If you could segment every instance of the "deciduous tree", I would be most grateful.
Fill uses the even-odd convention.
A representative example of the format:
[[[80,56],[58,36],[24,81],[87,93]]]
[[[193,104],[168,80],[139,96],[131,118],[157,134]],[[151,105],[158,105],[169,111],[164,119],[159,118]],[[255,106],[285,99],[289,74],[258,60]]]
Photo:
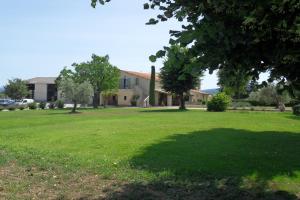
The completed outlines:
[[[7,85],[4,87],[4,91],[7,96],[13,99],[19,100],[25,97],[29,94],[28,88],[25,81],[24,81],[20,79],[16,78],[16,79],[9,80]]]
[[[65,76],[69,76],[71,74],[77,82],[81,82],[88,81],[93,87],[94,92],[93,99],[93,104],[94,108],[98,108],[100,101],[100,93],[106,93],[118,89],[119,85],[120,72],[118,68],[110,64],[108,55],[102,57],[94,54],[92,56],[92,60],[90,61],[79,63],[80,64],[74,63],[72,66],[74,67],[74,71],[66,69],[61,73]]]
[[[209,69],[211,72],[217,69],[224,68],[231,68],[238,65],[245,70],[250,72],[252,77],[258,79],[260,73],[270,71],[270,82],[276,79],[282,84],[289,82],[288,86],[298,89],[300,88],[300,20],[299,16],[300,10],[300,2],[295,0],[287,0],[283,1],[275,0],[267,0],[257,1],[247,0],[243,1],[235,0],[228,1],[222,0],[205,0],[193,1],[171,0],[149,0],[149,3],[144,4],[145,9],[158,9],[162,12],[155,18],[150,19],[148,24],[155,24],[161,21],[166,21],[170,18],[174,18],[183,23],[183,29],[178,31],[171,31],[171,44],[179,43],[190,48],[190,53],[197,57],[200,69]],[[100,0],[99,2],[103,4],[110,0]],[[92,0],[93,6],[97,4],[97,0]],[[162,56],[161,50],[157,55],[158,57]]]
[[[175,94],[179,96],[180,100],[180,109],[185,109],[185,96],[189,91],[190,89],[194,89],[199,83],[200,78],[200,74],[198,70],[194,71],[194,58],[189,57],[188,50],[177,45],[169,47],[167,54],[166,59],[163,66],[161,70],[160,76],[163,89],[167,91]]]
[[[253,102],[257,102],[262,105],[268,105],[266,106],[275,105],[278,107],[281,105],[283,105],[291,101],[291,97],[289,95],[286,91],[281,93],[279,92],[278,87],[277,85],[277,87],[274,85],[269,85],[267,86],[262,88],[256,92],[252,92],[250,95],[249,100]]]
[[[222,91],[231,96],[235,98],[239,99],[244,95],[247,93],[247,88],[250,82],[251,76],[245,71],[244,71],[242,67],[239,67],[235,68],[230,68],[220,69],[218,72],[218,84],[221,88]]]
[[[93,89],[91,85],[88,81],[85,81],[81,83],[76,81],[75,76],[74,78],[66,77],[62,77],[60,81],[58,86],[62,93],[62,96],[66,99],[70,101],[72,101],[73,105],[72,113],[76,113],[77,105],[80,104],[88,104],[93,94]]]

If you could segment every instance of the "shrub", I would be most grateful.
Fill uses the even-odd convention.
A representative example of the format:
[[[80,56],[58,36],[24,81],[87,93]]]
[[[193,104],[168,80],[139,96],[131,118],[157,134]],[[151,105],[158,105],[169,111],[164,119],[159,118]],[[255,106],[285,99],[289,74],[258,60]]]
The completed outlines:
[[[248,100],[253,106],[274,106],[278,107],[280,105],[278,104],[284,103],[282,104],[290,103],[291,99],[291,98],[287,91],[285,91],[281,93],[279,93],[277,87],[273,85],[269,85],[269,86],[262,88],[259,91],[250,93]]]
[[[296,115],[300,116],[300,104],[298,105],[293,106],[293,114]]]
[[[4,109],[1,105],[0,107],[0,111],[4,110]]]
[[[244,108],[247,107],[251,107],[251,104],[250,103],[246,101],[243,101],[239,100],[241,101],[236,101],[232,102],[232,107],[237,107],[235,108],[240,107]]]
[[[39,108],[43,110],[46,108],[46,103],[44,102],[40,102],[39,104]]]
[[[19,110],[24,110],[26,107],[27,106],[21,105],[19,106]]]
[[[231,101],[231,98],[227,95],[224,93],[218,93],[218,94],[214,96],[211,100],[211,101],[208,102],[207,106],[207,110],[210,111],[221,112],[226,111]]]
[[[49,109],[55,109],[56,107],[56,106],[55,102],[51,102],[49,105]]]
[[[33,110],[37,109],[37,105],[34,101],[33,103],[28,104],[29,109]]]
[[[62,100],[57,100],[56,103],[55,103],[57,108],[62,109],[64,108],[64,101]]]
[[[137,106],[137,102],[139,98],[139,95],[134,95],[131,100],[131,105],[133,106]]]
[[[12,105],[8,107],[9,112],[10,111],[13,111],[17,109],[18,108],[14,105]]]

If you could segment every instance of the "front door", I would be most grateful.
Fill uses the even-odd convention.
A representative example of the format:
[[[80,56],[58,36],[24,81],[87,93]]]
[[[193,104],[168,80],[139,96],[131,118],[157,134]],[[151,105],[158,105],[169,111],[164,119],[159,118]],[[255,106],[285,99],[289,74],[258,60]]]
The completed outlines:
[[[108,97],[108,103],[107,101],[108,105],[117,106],[118,104],[118,96],[116,95],[112,95]]]
[[[167,94],[161,93],[159,93],[159,100],[158,105],[161,106],[167,106]]]

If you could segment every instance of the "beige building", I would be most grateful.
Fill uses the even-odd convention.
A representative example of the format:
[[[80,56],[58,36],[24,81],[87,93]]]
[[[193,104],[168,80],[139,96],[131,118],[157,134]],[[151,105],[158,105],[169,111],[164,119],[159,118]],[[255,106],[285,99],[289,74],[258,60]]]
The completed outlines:
[[[119,84],[119,88],[117,92],[108,96],[101,94],[100,97],[100,105],[107,104],[105,105],[124,106],[128,106],[149,107],[149,98],[150,82],[151,74],[147,73],[137,72],[121,70],[121,74]],[[30,91],[30,95],[29,98],[32,98],[36,101],[42,102],[47,102],[54,101],[61,98],[58,91],[57,87],[55,83],[56,77],[38,77],[27,80],[27,84]],[[164,91],[161,86],[160,80],[158,76],[156,76],[155,91],[155,106],[175,106],[179,105],[179,99],[175,96],[169,93]],[[200,85],[199,88],[190,91],[187,97],[187,104],[198,104],[202,101],[206,101],[209,99],[210,95],[206,93],[200,92]]]
[[[116,93],[107,97],[101,94],[100,101],[101,106],[106,100],[106,104],[110,105],[127,106],[135,105],[141,107],[149,107],[149,96],[151,73],[146,73],[130,71],[121,70],[120,84],[119,89]],[[162,89],[159,77],[156,75],[155,90],[155,106],[168,106],[179,105],[179,99],[170,93],[167,92]],[[200,92],[200,85],[199,88],[190,91],[188,95],[187,102],[189,104],[198,104],[202,101],[206,101],[209,99],[210,95],[206,93]]]
[[[57,100],[59,98],[58,95],[57,87],[55,82],[56,78],[57,77],[35,77],[37,78],[33,78],[26,81],[27,82],[27,86],[29,90],[30,93],[28,97],[34,99],[35,101],[42,102],[48,102]]]

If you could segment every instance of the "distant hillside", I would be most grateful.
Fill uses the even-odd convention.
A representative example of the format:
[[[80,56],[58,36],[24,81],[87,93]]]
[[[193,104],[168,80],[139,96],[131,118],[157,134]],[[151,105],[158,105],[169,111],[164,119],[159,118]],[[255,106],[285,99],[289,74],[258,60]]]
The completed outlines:
[[[201,90],[204,92],[212,95],[217,94],[220,90],[220,88],[213,88],[215,89],[211,89]]]

